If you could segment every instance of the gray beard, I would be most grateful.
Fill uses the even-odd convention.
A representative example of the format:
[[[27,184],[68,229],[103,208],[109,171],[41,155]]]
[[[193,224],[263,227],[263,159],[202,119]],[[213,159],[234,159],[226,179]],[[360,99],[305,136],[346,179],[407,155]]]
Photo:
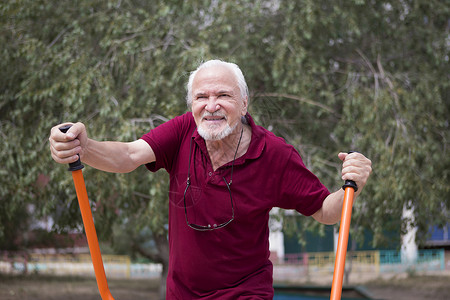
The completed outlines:
[[[204,126],[199,126],[197,129],[199,134],[203,139],[212,141],[216,141],[221,140],[228,136],[234,131],[237,126],[238,122],[232,127],[230,127],[228,123],[226,126],[221,132],[217,133],[213,133],[209,130],[202,127]]]

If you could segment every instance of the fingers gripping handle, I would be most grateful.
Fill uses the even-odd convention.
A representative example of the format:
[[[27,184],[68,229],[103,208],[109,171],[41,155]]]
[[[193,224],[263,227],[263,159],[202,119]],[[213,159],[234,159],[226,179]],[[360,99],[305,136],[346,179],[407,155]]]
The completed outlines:
[[[84,168],[84,167],[81,163],[79,155],[78,154],[78,159],[76,162],[70,163],[69,162],[69,166],[68,170],[70,171],[74,171],[79,170]],[[72,125],[65,125],[61,127],[59,127],[59,130],[64,133],[68,133],[67,132]]]
[[[346,180],[343,186],[342,185],[342,189],[344,189],[344,190],[348,187],[349,187],[353,188],[355,192],[358,190],[357,183],[356,185],[355,181],[351,180]],[[356,152],[357,151],[349,151],[348,154]]]

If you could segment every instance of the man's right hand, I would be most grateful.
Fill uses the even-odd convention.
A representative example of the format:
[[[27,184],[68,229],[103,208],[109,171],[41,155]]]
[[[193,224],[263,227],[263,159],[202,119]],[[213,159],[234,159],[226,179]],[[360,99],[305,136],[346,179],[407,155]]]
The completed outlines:
[[[83,156],[83,153],[86,148],[87,142],[88,141],[86,129],[83,123],[64,123],[56,126],[52,128],[49,139],[52,158],[57,162],[62,164],[66,164],[74,162],[78,160],[78,153],[82,160]],[[65,125],[73,125],[66,133],[61,132],[59,128]]]

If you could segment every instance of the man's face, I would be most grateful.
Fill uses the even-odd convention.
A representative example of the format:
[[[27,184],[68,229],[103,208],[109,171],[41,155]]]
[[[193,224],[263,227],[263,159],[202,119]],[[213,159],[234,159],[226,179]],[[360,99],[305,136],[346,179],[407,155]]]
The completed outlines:
[[[215,66],[199,70],[195,76],[192,86],[192,112],[200,135],[206,140],[220,140],[231,134],[240,122],[241,116],[245,115],[247,111],[247,99],[242,99],[241,93],[237,83],[237,80],[232,71],[228,68],[224,66]]]

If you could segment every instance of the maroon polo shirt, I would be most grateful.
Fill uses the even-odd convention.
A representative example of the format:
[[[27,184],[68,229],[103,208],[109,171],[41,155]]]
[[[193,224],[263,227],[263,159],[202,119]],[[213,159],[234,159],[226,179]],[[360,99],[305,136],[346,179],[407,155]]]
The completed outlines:
[[[301,214],[309,216],[320,208],[329,191],[304,165],[297,151],[283,140],[255,123],[248,113],[246,117],[252,129],[252,139],[246,154],[235,160],[231,187],[232,202],[225,181],[230,182],[231,162],[214,171],[209,157],[204,139],[199,136],[192,114],[188,112],[157,127],[142,137],[152,148],[156,156],[156,161],[145,166],[152,172],[164,168],[170,174],[169,209],[169,269],[167,281],[167,299],[273,299],[272,277],[273,268],[269,258],[269,211],[274,207],[297,210]],[[234,209],[234,220],[225,227],[211,231],[197,231],[189,227],[186,222],[186,213],[190,223],[204,226],[224,223],[231,218]],[[189,161],[191,186],[185,193]]]

